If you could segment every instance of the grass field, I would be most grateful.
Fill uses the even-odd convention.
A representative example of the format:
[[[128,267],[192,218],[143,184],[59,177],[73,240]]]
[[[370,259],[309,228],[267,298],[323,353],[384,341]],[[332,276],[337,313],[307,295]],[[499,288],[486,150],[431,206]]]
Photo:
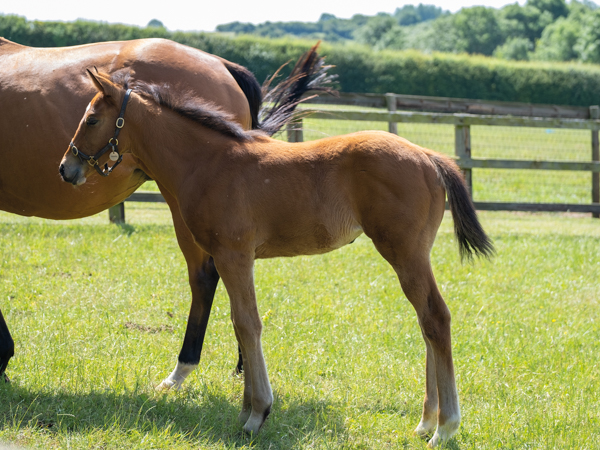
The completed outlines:
[[[16,354],[8,370],[13,383],[0,386],[0,440],[29,448],[152,449],[385,449],[424,448],[424,442],[410,434],[419,420],[424,387],[424,347],[413,309],[402,294],[394,274],[365,237],[339,251],[322,256],[257,261],[256,273],[257,296],[265,325],[263,344],[275,396],[274,410],[259,436],[252,439],[242,434],[236,420],[244,381],[231,375],[237,354],[224,287],[219,287],[199,369],[189,377],[182,392],[156,393],[153,388],[172,370],[185,330],[189,298],[185,267],[164,205],[127,203],[127,227],[107,225],[106,214],[71,222],[57,222],[0,214],[0,304],[16,342]],[[482,212],[482,222],[495,242],[498,254],[493,260],[460,265],[450,217],[445,218],[433,250],[432,263],[441,290],[453,314],[453,348],[464,422],[448,449],[495,449],[600,448],[600,340],[600,309],[597,302],[600,277],[600,222],[584,216]]]
[[[151,449],[386,449],[423,448],[425,442],[411,435],[419,420],[424,389],[424,347],[414,312],[402,294],[393,272],[364,236],[342,250],[322,256],[257,261],[256,281],[259,306],[265,326],[263,344],[275,397],[273,412],[259,436],[252,439],[242,434],[236,420],[241,401],[243,379],[231,375],[236,359],[236,347],[223,286],[217,293],[200,366],[179,392],[156,393],[153,388],[173,369],[185,329],[190,298],[184,261],[177,246],[166,205],[126,203],[126,226],[108,225],[106,213],[73,222],[55,222],[0,213],[0,304],[16,342],[16,355],[8,369],[13,383],[0,386],[0,440],[28,448]],[[448,449],[495,449],[600,448],[600,371],[599,362],[600,310],[597,299],[600,281],[600,222],[582,215],[527,214],[482,212],[481,221],[494,240],[499,254],[493,260],[461,265],[449,216],[444,220],[432,254],[433,270],[453,315],[453,348],[464,423]],[[590,174],[573,172],[474,170],[475,200],[590,203]],[[473,157],[589,161],[590,134],[583,131],[472,127]],[[452,155],[455,135],[452,126],[399,124],[399,134],[418,144]],[[304,121],[306,140],[363,129],[387,129],[386,123],[308,121]],[[144,189],[156,190],[150,182]]]

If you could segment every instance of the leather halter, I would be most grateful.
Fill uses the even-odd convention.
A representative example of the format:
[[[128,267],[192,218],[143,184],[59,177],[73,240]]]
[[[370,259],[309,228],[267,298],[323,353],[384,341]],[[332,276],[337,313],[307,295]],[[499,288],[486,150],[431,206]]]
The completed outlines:
[[[128,89],[125,94],[119,115],[116,121],[116,127],[115,132],[112,138],[110,138],[106,146],[99,151],[93,156],[89,156],[77,149],[73,142],[70,143],[69,148],[73,154],[79,158],[82,163],[86,161],[90,166],[94,167],[99,174],[105,177],[109,175],[122,160],[122,156],[119,152],[118,147],[118,136],[124,125],[124,116],[127,104],[129,100],[132,89]],[[115,163],[109,168],[107,163],[102,169],[99,165],[98,159],[110,149],[112,150],[108,158]]]

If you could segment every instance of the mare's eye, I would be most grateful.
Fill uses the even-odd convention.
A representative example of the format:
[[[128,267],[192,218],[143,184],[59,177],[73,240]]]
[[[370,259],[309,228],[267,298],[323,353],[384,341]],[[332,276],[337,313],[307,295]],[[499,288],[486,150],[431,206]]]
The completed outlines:
[[[87,118],[86,123],[88,125],[94,125],[98,123],[98,119],[95,118],[90,116],[90,117]]]

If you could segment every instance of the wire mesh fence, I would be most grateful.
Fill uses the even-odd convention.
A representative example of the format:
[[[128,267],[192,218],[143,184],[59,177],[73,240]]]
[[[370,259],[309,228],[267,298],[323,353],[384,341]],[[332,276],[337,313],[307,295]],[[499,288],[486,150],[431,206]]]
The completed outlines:
[[[554,129],[526,127],[483,126],[471,126],[471,157],[478,158],[543,161],[571,161],[592,162],[590,130]],[[591,176],[589,172],[579,171],[567,171],[515,169],[490,169],[476,168],[472,170],[473,201],[489,202],[566,203],[589,204],[591,199]],[[416,144],[451,156],[455,156],[455,130],[453,125],[424,123],[398,123],[397,127],[399,135]],[[332,113],[332,120],[307,118],[302,121],[303,139],[307,141],[364,130],[388,130],[388,122],[335,120]],[[287,139],[283,133],[281,139]]]

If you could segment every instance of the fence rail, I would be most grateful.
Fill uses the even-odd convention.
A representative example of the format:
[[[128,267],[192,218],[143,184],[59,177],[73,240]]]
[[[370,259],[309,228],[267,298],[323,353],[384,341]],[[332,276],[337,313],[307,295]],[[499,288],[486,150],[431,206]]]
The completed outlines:
[[[566,211],[592,213],[593,217],[600,218],[600,150],[598,134],[600,129],[600,106],[578,107],[531,104],[389,94],[354,94],[342,93],[338,97],[321,96],[307,101],[316,112],[309,117],[317,119],[387,122],[389,131],[397,134],[397,123],[421,123],[455,125],[455,150],[456,162],[463,171],[467,184],[472,193],[472,168],[587,171],[591,173],[591,204],[578,204],[475,202],[476,209],[483,210],[530,211]],[[589,130],[591,134],[590,162],[492,159],[471,158],[470,126],[482,126],[541,127],[551,129],[568,129]],[[136,192],[126,201],[152,202],[165,201],[159,193]],[[318,104],[357,106],[368,108],[385,108],[387,111],[360,110],[330,110],[314,108]],[[288,128],[287,135],[290,142],[303,142],[302,121]],[[123,203],[108,210],[110,221],[121,222],[125,220]]]

